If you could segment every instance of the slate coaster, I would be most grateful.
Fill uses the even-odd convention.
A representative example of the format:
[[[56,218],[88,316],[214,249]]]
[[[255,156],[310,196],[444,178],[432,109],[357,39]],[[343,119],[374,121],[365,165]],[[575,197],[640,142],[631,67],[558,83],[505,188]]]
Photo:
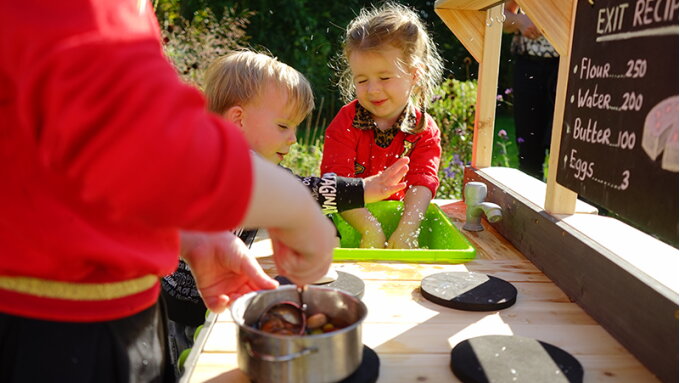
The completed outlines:
[[[511,306],[516,302],[517,290],[512,284],[501,279],[481,273],[469,272],[442,272],[425,277],[421,282],[421,294],[427,299],[437,304],[451,308],[469,311],[497,311]]]
[[[464,383],[508,382],[575,383],[582,382],[584,373],[582,366],[571,354],[553,345],[530,338],[517,336],[495,335],[489,335],[468,339],[457,344],[451,351],[450,367],[455,376]]]
[[[374,383],[378,381],[380,366],[380,361],[376,352],[370,348],[364,345],[363,348],[362,361],[360,365],[354,373],[338,383]]]
[[[361,299],[363,296],[365,288],[365,283],[359,278],[349,273],[341,271],[337,271],[338,275],[338,279],[332,282],[322,284],[318,284],[321,286],[335,288],[341,290],[358,298]],[[293,284],[290,280],[283,276],[278,275],[274,277],[281,285]]]

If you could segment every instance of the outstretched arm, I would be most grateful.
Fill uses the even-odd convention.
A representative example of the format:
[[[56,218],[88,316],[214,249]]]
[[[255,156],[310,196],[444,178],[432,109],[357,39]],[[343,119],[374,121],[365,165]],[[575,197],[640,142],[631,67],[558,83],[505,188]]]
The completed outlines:
[[[384,200],[395,193],[400,191],[408,185],[402,181],[409,169],[408,164],[410,160],[409,157],[402,157],[389,167],[379,174],[364,179],[364,198],[366,203],[374,202]]]
[[[332,223],[322,214],[312,196],[298,180],[286,171],[262,159],[258,155],[253,155],[254,177],[252,199],[242,224],[245,227],[263,227],[267,229],[274,246],[274,259],[280,274],[287,277],[296,284],[312,283],[322,277],[327,271],[332,259],[332,252],[335,245],[335,229]]]

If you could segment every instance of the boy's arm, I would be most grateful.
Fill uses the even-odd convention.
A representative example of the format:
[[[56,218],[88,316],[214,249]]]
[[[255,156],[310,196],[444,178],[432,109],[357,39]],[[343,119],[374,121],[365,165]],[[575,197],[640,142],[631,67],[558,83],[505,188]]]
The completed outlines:
[[[407,183],[401,181],[408,171],[409,157],[403,157],[379,174],[363,179],[337,176],[333,173],[326,173],[321,177],[307,176],[309,177],[296,176],[310,191],[312,195],[321,207],[324,214],[332,214],[362,207],[367,203],[380,201],[405,188]]]
[[[398,226],[388,241],[387,248],[394,249],[411,249],[418,248],[418,238],[420,231],[420,225],[423,219],[432,197],[430,189],[424,186],[412,186],[407,192],[404,201],[404,210]]]
[[[359,178],[351,178],[338,176],[333,173],[326,173],[321,177],[307,176],[309,177],[296,176],[309,190],[313,197],[322,209],[323,214],[331,214],[364,206],[364,187],[363,180]]]

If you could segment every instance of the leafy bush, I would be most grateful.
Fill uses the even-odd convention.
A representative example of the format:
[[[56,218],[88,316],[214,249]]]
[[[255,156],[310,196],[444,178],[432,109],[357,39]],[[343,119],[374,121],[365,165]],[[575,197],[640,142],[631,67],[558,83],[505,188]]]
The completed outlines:
[[[189,21],[179,16],[172,18],[165,18],[163,22],[162,35],[164,43],[164,51],[175,67],[182,78],[187,82],[201,88],[205,71],[212,61],[231,50],[244,46],[247,40],[245,29],[253,12],[243,12],[237,13],[233,8],[226,8],[219,20],[210,9],[200,11]]]
[[[437,198],[446,199],[457,199],[461,198],[463,182],[463,171],[465,166],[471,162],[477,88],[477,80],[461,81],[453,79],[447,79],[440,85],[428,111],[437,124],[441,132],[442,142],[442,155],[439,172],[440,184],[437,194]]]
[[[317,140],[312,143],[297,143],[293,145],[281,165],[292,170],[296,174],[302,176],[320,176],[320,166],[322,155],[322,150],[323,146],[320,140]]]

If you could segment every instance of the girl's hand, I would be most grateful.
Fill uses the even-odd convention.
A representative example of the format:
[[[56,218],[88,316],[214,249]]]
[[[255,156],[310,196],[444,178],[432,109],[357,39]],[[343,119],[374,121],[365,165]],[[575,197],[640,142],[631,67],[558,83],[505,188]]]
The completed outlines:
[[[360,248],[385,248],[386,237],[379,223],[376,225],[371,227],[365,228],[362,232],[362,237],[360,243]]]
[[[342,212],[341,215],[352,227],[360,233],[362,237],[360,243],[360,248],[385,248],[385,244],[386,238],[379,221],[365,208],[359,208]]]
[[[389,239],[387,245],[387,249],[416,249],[419,247],[419,243],[418,238],[419,230],[412,231],[410,230],[405,230],[400,227],[398,227]]]
[[[383,200],[402,190],[407,186],[406,182],[400,182],[407,173],[409,169],[408,164],[410,160],[408,157],[402,157],[389,167],[379,174],[364,179],[364,199],[365,203],[369,203]]]
[[[413,249],[418,247],[418,237],[420,230],[420,226],[430,202],[432,195],[431,191],[426,187],[422,186],[413,186],[408,190],[404,199],[404,211],[397,227],[388,242],[387,247],[391,249]]]

